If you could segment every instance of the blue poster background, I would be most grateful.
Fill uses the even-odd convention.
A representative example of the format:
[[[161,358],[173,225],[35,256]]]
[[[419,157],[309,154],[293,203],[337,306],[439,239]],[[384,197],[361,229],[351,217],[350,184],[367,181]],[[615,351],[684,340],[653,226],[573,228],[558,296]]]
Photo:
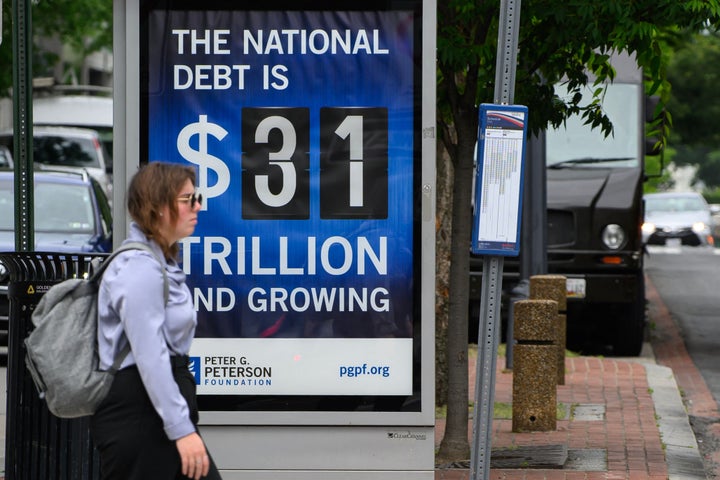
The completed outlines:
[[[205,199],[197,228],[189,244],[191,263],[185,266],[191,288],[206,297],[199,305],[197,337],[293,337],[334,337],[351,338],[412,337],[415,273],[414,268],[414,191],[419,158],[414,137],[417,101],[413,82],[419,66],[414,64],[414,20],[412,11],[349,12],[325,11],[189,11],[158,10],[149,12],[147,30],[147,91],[148,159],[196,165],[200,189]],[[320,195],[320,113],[324,107],[371,109],[386,113],[387,166],[385,171],[372,170],[378,181],[387,183],[387,206],[384,218],[321,218],[321,202],[342,201],[342,188],[333,195]],[[243,204],[250,192],[243,192],[243,171],[249,159],[243,157],[243,108],[306,108],[308,123],[297,126],[298,136],[309,140],[307,217],[243,219]],[[275,310],[251,308],[248,299],[253,288],[278,294],[295,295],[302,307],[305,291],[336,295],[332,308],[292,308],[288,297]],[[308,39],[312,31],[350,31],[358,51],[354,53],[302,51],[301,37]],[[266,45],[261,54],[245,46],[243,31],[268,33],[298,31]],[[368,245],[378,255],[385,241],[387,265],[379,269],[365,256],[364,270],[360,268],[358,244]],[[375,292],[377,306],[349,311],[349,289],[368,298]],[[322,245],[328,245],[325,263],[340,271],[348,251],[352,251],[352,265],[341,275],[323,268]],[[230,86],[212,83],[215,65],[230,73]],[[184,89],[189,82],[187,72],[210,74]],[[278,274],[282,264],[300,273]],[[212,259],[213,255],[224,257],[227,269]],[[196,53],[192,53],[191,32],[196,31]],[[195,135],[201,123],[210,134]],[[374,135],[366,135],[367,146],[372,147]],[[372,185],[374,178],[363,178],[364,185]],[[358,31],[368,34],[357,41]]]

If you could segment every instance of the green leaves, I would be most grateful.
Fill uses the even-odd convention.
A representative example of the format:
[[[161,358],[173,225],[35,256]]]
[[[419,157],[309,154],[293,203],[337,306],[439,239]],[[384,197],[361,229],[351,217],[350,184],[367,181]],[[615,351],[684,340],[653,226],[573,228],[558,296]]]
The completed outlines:
[[[720,22],[720,2],[716,0],[707,1],[649,0],[567,0],[560,2],[552,0],[526,0],[521,3],[515,93],[515,103],[528,105],[530,113],[530,130],[537,132],[549,124],[558,126],[570,115],[579,114],[592,125],[599,127],[608,135],[611,131],[610,121],[603,115],[601,106],[602,88],[592,89],[593,101],[586,107],[580,107],[581,87],[590,84],[599,86],[604,80],[613,80],[615,73],[607,61],[610,51],[626,49],[635,55],[644,72],[648,92],[660,95],[666,102],[669,97],[669,84],[666,78],[668,52],[672,46],[686,38],[686,34]],[[466,104],[454,106],[455,111],[464,111],[482,102],[492,101],[500,1],[453,0],[438,3],[438,65],[443,74],[443,87],[438,93],[438,100],[441,105],[452,97]],[[546,84],[553,85],[562,80],[574,94],[562,100]],[[468,76],[477,77],[476,97],[462,96],[466,89]],[[661,130],[665,134],[668,121]]]
[[[58,59],[57,55],[41,48],[37,41],[39,38],[54,39],[65,45],[71,46],[77,54],[76,63],[64,65],[63,69],[67,71],[78,68],[83,59],[88,55],[103,48],[112,49],[112,0],[41,0],[32,2],[31,12],[34,44],[33,49],[33,76],[51,76]],[[13,45],[11,22],[13,1],[4,1],[3,6],[3,35],[0,53],[0,97],[9,96],[12,83],[12,67]]]

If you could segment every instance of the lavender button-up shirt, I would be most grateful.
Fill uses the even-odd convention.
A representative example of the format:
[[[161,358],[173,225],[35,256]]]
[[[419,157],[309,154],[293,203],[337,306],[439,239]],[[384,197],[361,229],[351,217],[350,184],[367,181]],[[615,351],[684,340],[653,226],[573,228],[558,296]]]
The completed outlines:
[[[175,260],[165,261],[161,249],[154,241],[148,240],[136,224],[131,223],[127,241],[137,241],[149,244],[158,258],[162,259],[162,265],[148,252],[140,250],[131,250],[118,254],[103,274],[99,293],[98,306],[99,325],[98,333],[100,368],[108,370],[116,356],[129,340],[132,349],[120,367],[136,365],[153,405],[163,421],[166,434],[170,440],[175,440],[196,431],[190,418],[188,406],[174,379],[169,358],[171,354],[188,355],[193,338],[197,321],[190,290],[185,282],[186,276]],[[164,303],[162,268],[166,270],[169,286],[168,305]]]

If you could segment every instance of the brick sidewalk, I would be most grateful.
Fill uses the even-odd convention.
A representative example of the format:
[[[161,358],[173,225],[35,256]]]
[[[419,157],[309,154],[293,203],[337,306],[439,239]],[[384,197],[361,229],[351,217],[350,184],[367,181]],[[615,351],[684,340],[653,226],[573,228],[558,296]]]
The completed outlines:
[[[598,449],[607,451],[607,471],[584,471],[561,469],[490,469],[490,479],[542,480],[645,479],[668,479],[668,470],[644,366],[637,362],[591,357],[566,358],[566,383],[557,387],[557,401],[566,405],[603,405],[605,409],[605,420],[597,421],[558,419],[556,431],[546,432],[512,433],[512,420],[494,419],[492,427],[492,448],[557,445],[562,444],[574,449]],[[504,371],[504,359],[499,357],[495,389],[495,402],[512,403],[512,372]],[[437,469],[434,477],[438,480],[462,480],[470,478],[468,469]],[[436,442],[440,443],[444,430],[443,421],[437,421]],[[474,376],[474,362],[471,362],[471,383]],[[469,429],[472,445],[472,424]],[[468,390],[474,393],[474,384]]]
[[[571,419],[559,419],[556,430],[551,432],[513,433],[511,420],[494,419],[492,426],[492,449],[500,448],[562,444],[578,449],[599,449],[607,451],[607,469],[603,471],[522,468],[510,469],[490,468],[490,478],[494,480],[508,479],[515,480],[615,480],[668,479],[668,468],[644,365],[633,360],[592,357],[567,357],[565,385],[558,386],[557,401],[567,405],[602,405],[605,409],[605,421],[579,421]],[[707,468],[720,464],[720,414],[715,400],[686,350],[680,331],[651,281],[647,278],[647,294],[651,332],[651,342],[656,362],[672,369],[690,416],[702,418],[708,424],[704,458]],[[495,389],[495,402],[512,403],[512,372],[504,370],[505,358],[498,358]],[[471,479],[469,469],[437,468],[435,480],[460,480]],[[474,396],[475,362],[471,359],[469,367],[469,395]],[[441,442],[444,431],[444,421],[438,420],[436,427],[436,444]],[[472,445],[472,422],[469,427],[470,444]],[[712,471],[708,478],[715,477]]]

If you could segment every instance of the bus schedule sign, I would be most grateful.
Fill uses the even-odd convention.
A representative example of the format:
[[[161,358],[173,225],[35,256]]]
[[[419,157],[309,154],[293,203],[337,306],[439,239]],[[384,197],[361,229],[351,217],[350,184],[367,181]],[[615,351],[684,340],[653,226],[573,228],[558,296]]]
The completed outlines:
[[[384,3],[345,10],[289,9],[254,3],[254,9],[241,9],[237,2],[203,2],[203,10],[197,10],[197,2],[147,2],[141,2],[141,99],[140,152],[150,161],[162,160],[192,165],[198,170],[198,188],[204,200],[196,232],[182,243],[182,261],[198,313],[198,329],[191,354],[202,410],[271,409],[280,404],[291,409],[317,409],[327,396],[341,397],[343,408],[353,410],[370,406],[392,411],[419,408],[419,358],[420,198],[421,2]]]
[[[476,164],[474,218],[471,251],[477,255],[519,256],[521,216],[528,111],[527,107],[518,105],[482,104],[479,110],[479,134]]]

